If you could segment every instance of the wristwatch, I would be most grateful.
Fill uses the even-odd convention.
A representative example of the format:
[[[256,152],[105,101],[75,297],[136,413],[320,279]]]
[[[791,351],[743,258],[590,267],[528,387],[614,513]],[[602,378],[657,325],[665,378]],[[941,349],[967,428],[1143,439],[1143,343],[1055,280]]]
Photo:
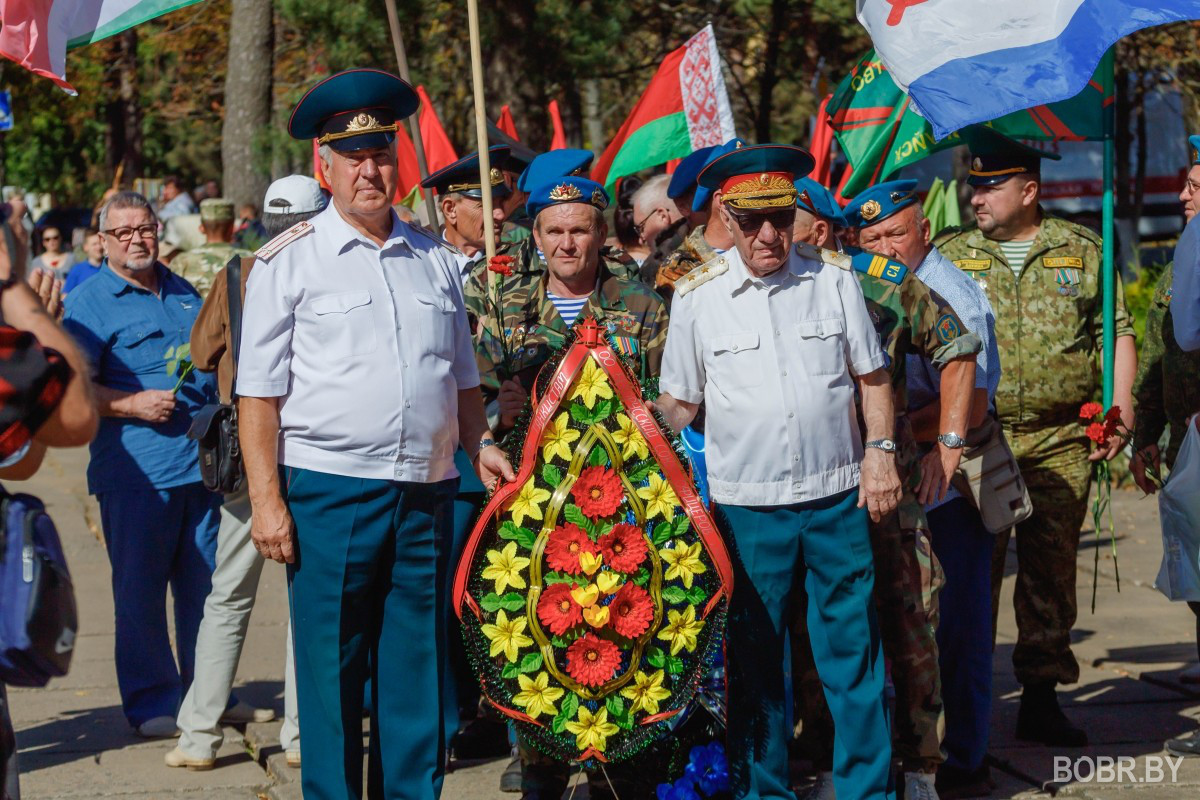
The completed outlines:
[[[937,440],[939,443],[950,449],[962,449],[965,445],[967,440],[953,432],[938,435]]]
[[[478,448],[472,462],[478,459],[481,452],[488,447],[495,446],[497,442],[490,436],[480,439]]]
[[[883,451],[887,453],[895,453],[897,450],[897,445],[895,440],[886,438],[866,442],[864,446],[868,448],[875,448]]]

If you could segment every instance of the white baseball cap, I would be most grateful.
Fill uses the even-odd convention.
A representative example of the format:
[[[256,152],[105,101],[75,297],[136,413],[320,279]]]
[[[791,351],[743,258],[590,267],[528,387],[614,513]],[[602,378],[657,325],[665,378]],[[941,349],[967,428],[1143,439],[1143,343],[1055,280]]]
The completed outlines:
[[[294,174],[274,181],[269,187],[265,195],[263,213],[286,214],[309,213],[323,210],[327,204],[327,200],[317,180],[309,176]]]

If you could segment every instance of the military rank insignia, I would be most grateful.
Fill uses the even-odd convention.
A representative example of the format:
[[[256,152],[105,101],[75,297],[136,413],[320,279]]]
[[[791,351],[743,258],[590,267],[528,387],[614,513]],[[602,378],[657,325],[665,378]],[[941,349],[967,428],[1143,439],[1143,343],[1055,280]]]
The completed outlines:
[[[951,314],[945,314],[937,321],[936,330],[939,339],[944,345],[956,339],[961,333],[961,329],[957,320]]]
[[[532,409],[510,436],[510,455],[518,478],[495,491],[474,527],[456,571],[452,600],[484,698],[516,724],[525,740],[556,760],[593,763],[629,760],[669,729],[669,722],[689,705],[720,647],[733,575],[729,554],[676,449],[652,415],[624,357],[629,340],[608,331],[589,317],[576,324],[564,347],[540,372],[531,396]]]

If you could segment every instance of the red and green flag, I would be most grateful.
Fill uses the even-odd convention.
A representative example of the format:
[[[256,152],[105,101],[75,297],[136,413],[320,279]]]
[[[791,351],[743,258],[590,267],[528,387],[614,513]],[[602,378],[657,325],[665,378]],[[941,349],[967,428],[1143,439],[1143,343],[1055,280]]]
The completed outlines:
[[[680,47],[667,55],[635,106],[593,169],[592,178],[610,189],[620,177],[685,157],[697,149],[721,144],[735,136],[733,116],[723,79],[714,33],[710,23]]]
[[[937,142],[930,124],[911,107],[909,97],[896,84],[873,49],[861,59],[839,85],[828,105],[827,112],[839,145],[850,163],[852,174],[841,189],[844,197],[852,197],[868,186],[884,180],[901,168],[933,152],[962,144],[957,132]],[[1097,140],[1105,137],[1104,109],[1113,102],[1112,67],[1113,54],[1111,50],[1101,62],[1088,85],[1077,96],[1054,104],[1037,106],[1008,114],[989,124],[1012,138],[1032,140]]]

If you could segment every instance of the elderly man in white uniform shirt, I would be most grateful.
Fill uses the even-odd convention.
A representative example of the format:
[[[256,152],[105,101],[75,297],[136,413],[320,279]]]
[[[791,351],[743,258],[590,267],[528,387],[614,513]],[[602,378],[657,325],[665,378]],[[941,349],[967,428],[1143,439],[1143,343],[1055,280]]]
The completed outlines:
[[[412,87],[384,71],[361,69],[336,74],[311,88],[292,113],[288,131],[297,139],[317,138],[332,192],[330,207],[310,221],[298,224],[262,248],[248,282],[238,379],[241,437],[253,511],[253,538],[262,555],[288,564],[299,707],[304,796],[310,800],[362,797],[362,705],[365,680],[372,676],[369,796],[413,800],[439,797],[446,737],[442,709],[447,557],[453,502],[458,480],[453,458],[460,439],[484,482],[515,477],[487,427],[455,259],[440,242],[401,221],[389,207],[396,188],[395,125],[418,107]]]
[[[789,783],[783,664],[786,614],[804,574],[814,655],[836,725],[834,781],[839,800],[890,799],[890,730],[884,691],[884,668],[872,596],[874,577],[867,518],[890,514],[901,497],[894,459],[892,393],[882,352],[855,277],[835,266],[801,257],[791,246],[796,194],[792,179],[811,171],[812,157],[801,148],[779,145],[741,147],[712,161],[699,176],[699,185],[714,191],[721,218],[737,247],[697,268],[675,284],[675,302],[663,362],[658,407],[675,431],[690,423],[702,399],[706,406],[706,446],[711,494],[726,520],[737,569],[728,633],[730,759],[735,797],[795,800]],[[855,384],[862,394],[867,437],[865,456],[855,412]]]

